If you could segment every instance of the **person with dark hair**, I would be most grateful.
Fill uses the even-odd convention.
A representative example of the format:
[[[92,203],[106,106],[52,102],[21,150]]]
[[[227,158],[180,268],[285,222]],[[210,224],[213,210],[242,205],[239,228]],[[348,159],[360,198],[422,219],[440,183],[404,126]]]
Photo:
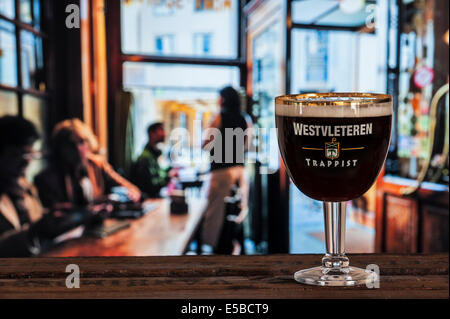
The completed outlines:
[[[68,119],[57,124],[53,131],[51,141],[51,157],[48,167],[36,176],[35,181],[42,202],[45,207],[54,209],[65,208],[87,207],[103,200],[113,186],[121,186],[125,187],[131,200],[138,201],[141,197],[141,192],[137,187],[118,174],[102,156],[95,154],[98,148],[98,142],[93,132],[87,124],[78,119]]]
[[[35,188],[25,179],[25,171],[30,162],[38,153],[33,150],[33,144],[39,137],[35,127],[30,121],[16,116],[5,116],[0,118],[0,257],[26,257],[38,254],[45,243],[50,241],[58,235],[78,225],[83,219],[76,221],[72,218],[68,219],[61,215],[46,212],[42,206]]]
[[[228,86],[220,90],[219,104],[220,106],[220,112],[213,120],[206,132],[206,138],[203,143],[203,149],[210,151],[212,161],[210,166],[211,174],[208,188],[207,203],[205,208],[201,239],[203,245],[207,248],[207,252],[211,252],[216,249],[223,225],[224,221],[225,205],[224,201],[225,197],[229,196],[233,187],[238,184],[241,197],[241,212],[235,220],[236,223],[241,223],[244,219],[248,211],[248,178],[244,166],[244,154],[248,148],[251,138],[251,133],[252,125],[251,121],[241,110],[241,105],[239,93],[233,88]]]
[[[170,168],[165,169],[161,168],[158,159],[162,154],[161,150],[158,148],[158,144],[164,142],[166,135],[163,123],[157,122],[150,125],[147,130],[148,138],[148,142],[138,159],[132,166],[131,173],[131,179],[141,190],[146,195],[151,198],[159,198],[161,189],[167,186],[172,176],[173,178],[178,173]]]

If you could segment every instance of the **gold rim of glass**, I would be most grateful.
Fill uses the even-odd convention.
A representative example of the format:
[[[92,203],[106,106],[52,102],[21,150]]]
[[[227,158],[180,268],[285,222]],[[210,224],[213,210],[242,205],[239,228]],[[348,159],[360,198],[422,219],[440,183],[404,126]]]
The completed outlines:
[[[371,93],[306,93],[302,94],[294,94],[278,96],[275,99],[276,104],[287,105],[302,106],[300,105],[317,106],[366,106],[392,102],[392,96],[387,94]]]

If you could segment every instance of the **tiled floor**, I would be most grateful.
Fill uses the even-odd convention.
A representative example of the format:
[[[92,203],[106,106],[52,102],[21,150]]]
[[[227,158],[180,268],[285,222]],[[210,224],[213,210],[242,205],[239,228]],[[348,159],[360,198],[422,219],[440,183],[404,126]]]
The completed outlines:
[[[311,199],[300,192],[295,186],[291,186],[291,192],[290,196],[291,200],[290,225],[290,253],[319,253],[321,254],[325,252],[324,233],[324,224],[322,208],[322,203]],[[346,241],[346,252],[350,253],[373,252],[375,233],[374,229],[361,225],[352,221],[347,212]],[[352,207],[348,207],[347,209],[348,213]]]

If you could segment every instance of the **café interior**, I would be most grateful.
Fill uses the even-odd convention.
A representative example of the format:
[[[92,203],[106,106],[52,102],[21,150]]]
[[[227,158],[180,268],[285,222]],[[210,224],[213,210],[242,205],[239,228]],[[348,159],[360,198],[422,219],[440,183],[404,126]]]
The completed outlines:
[[[30,160],[25,175],[30,184],[49,165],[55,126],[65,120],[77,118],[90,128],[97,141],[96,155],[105,159],[118,175],[132,182],[132,169],[148,142],[148,126],[159,122],[166,133],[158,160],[161,167],[177,167],[177,172],[155,198],[145,198],[138,207],[128,204],[123,187],[112,187],[105,198],[114,199],[113,211],[94,226],[80,225],[58,235],[40,256],[156,256],[163,255],[232,254],[325,253],[322,203],[306,196],[291,182],[279,153],[275,128],[275,96],[314,92],[371,92],[391,94],[393,98],[392,136],[385,164],[375,183],[364,195],[347,203],[346,249],[347,253],[415,253],[448,252],[449,246],[449,83],[449,1],[440,0],[0,0],[0,117],[16,116],[32,122],[41,136],[32,147],[38,155]],[[248,209],[241,220],[240,191],[233,191],[223,200],[224,214],[218,245],[213,251],[203,251],[201,237],[209,174],[208,153],[201,149],[202,135],[219,109],[219,91],[229,85],[239,93],[241,110],[250,119],[254,130],[250,143],[254,146],[248,153],[245,168],[248,179]]]

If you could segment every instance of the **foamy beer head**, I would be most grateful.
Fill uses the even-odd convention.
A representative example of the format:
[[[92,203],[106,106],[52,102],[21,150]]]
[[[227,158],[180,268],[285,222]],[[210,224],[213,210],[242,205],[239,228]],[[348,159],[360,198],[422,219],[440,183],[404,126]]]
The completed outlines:
[[[383,94],[343,93],[327,93],[325,94],[304,94],[280,96],[275,99],[276,109],[276,124],[278,131],[278,141],[280,150],[284,163],[289,175],[298,188],[306,195],[317,200],[338,202],[350,200],[361,196],[371,187],[379,173],[386,157],[391,135],[392,111],[392,96]]]

